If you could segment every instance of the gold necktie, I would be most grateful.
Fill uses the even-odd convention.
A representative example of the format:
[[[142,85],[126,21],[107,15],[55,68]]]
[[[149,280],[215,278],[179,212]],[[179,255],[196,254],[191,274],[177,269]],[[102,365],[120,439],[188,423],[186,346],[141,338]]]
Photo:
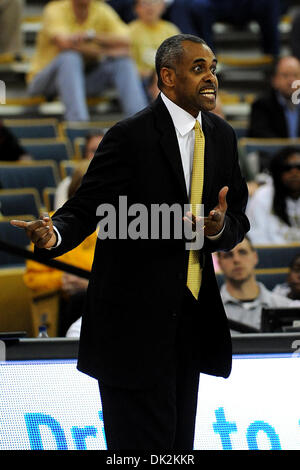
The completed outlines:
[[[203,185],[204,173],[204,153],[205,141],[204,134],[197,119],[195,126],[195,141],[192,172],[190,201],[191,211],[194,215],[199,215],[196,211],[196,205],[200,205],[202,202]],[[189,254],[189,258],[187,280],[187,286],[197,300],[201,284],[202,276],[202,269],[199,260],[199,255],[198,250],[190,250]]]

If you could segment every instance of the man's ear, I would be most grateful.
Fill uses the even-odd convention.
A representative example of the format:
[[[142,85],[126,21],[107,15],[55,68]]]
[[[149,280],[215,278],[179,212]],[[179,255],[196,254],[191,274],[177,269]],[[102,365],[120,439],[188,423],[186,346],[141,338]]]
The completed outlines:
[[[173,88],[175,84],[175,82],[176,74],[174,69],[166,67],[162,67],[160,71],[161,80],[164,86],[168,88]]]

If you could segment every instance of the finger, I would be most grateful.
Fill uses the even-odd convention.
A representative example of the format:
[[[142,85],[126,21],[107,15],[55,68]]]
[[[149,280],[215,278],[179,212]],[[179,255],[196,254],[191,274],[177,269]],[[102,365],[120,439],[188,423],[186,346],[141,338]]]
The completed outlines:
[[[52,233],[48,232],[46,235],[36,241],[35,244],[38,248],[44,248],[50,240],[52,236]]]
[[[47,226],[48,225],[47,222],[40,219],[33,221],[28,223],[27,227],[26,227],[28,231],[33,232],[39,229]]]
[[[50,232],[52,236],[52,232],[48,226],[47,226],[45,227],[44,227],[37,229],[32,232],[32,234],[31,238],[33,242],[34,243],[40,239],[41,239],[47,234]]]
[[[43,221],[47,223],[46,224],[52,229],[53,228],[53,224],[51,216],[47,213],[44,213],[43,216]]]
[[[209,215],[209,218],[211,221],[218,222],[221,220],[222,216],[220,212],[216,210],[212,210]]]
[[[226,211],[227,207],[227,204],[226,197],[229,189],[228,186],[226,186],[222,188],[219,193],[219,207],[222,209],[220,210]]]
[[[191,225],[193,225],[193,221],[189,218],[186,216],[184,216],[183,219],[185,222]]]
[[[44,211],[41,215],[42,220],[46,220],[50,221],[51,219],[50,215],[48,214],[50,213],[45,212]]]
[[[10,224],[16,227],[25,228],[27,228],[28,224],[29,223],[24,221],[18,220],[12,220],[11,219]]]

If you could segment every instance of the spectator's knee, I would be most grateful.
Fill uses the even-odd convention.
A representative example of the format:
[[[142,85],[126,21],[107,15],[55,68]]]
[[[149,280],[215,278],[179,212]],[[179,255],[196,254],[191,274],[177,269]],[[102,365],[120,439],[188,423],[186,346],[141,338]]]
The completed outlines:
[[[58,59],[60,63],[60,65],[66,65],[70,67],[74,66],[83,68],[83,60],[82,56],[79,52],[75,51],[68,50],[64,51],[63,51],[59,54]]]

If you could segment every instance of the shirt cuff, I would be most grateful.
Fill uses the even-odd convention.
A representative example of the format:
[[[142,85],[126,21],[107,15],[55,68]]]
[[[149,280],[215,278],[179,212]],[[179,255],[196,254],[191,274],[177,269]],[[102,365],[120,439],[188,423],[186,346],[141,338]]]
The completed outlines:
[[[215,241],[213,240],[218,240],[221,236],[225,228],[225,222],[223,226],[223,227],[220,232],[219,231],[216,235],[210,236],[207,235],[206,237],[210,240]]]
[[[55,245],[49,248],[46,249],[50,250],[56,248],[61,244],[62,239],[60,234],[57,228],[53,225],[53,228],[57,236],[57,241]]]

